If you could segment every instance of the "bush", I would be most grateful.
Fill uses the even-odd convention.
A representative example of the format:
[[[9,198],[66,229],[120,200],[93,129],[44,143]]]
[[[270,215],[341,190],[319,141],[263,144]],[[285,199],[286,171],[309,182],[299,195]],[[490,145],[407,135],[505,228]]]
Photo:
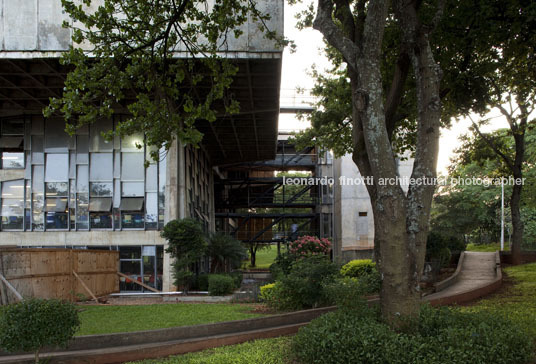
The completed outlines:
[[[342,267],[340,272],[342,276],[359,278],[361,276],[370,274],[376,271],[376,263],[372,262],[372,260],[368,259],[363,259],[359,260],[353,260],[349,262]]]
[[[160,235],[168,241],[169,246],[166,250],[174,260],[172,264],[174,283],[177,287],[181,287],[186,291],[190,288],[195,278],[194,274],[191,269],[193,264],[199,261],[205,254],[207,250],[207,244],[205,235],[201,223],[190,218],[168,221]]]
[[[218,275],[214,274],[209,276],[208,281],[208,291],[210,295],[221,296],[233,293],[235,288],[235,284],[233,278],[229,276],[223,275]]]
[[[294,255],[303,256],[311,254],[315,255],[320,254],[328,255],[331,249],[331,243],[328,239],[324,238],[321,239],[317,237],[313,236],[309,236],[305,235],[298,238],[290,243],[289,247],[289,251]]]
[[[435,261],[439,262],[439,266],[442,267],[446,266],[450,263],[451,253],[450,249],[448,248],[449,244],[450,238],[446,236],[436,232],[430,232],[427,238],[426,253],[426,261],[430,262]]]
[[[532,355],[532,342],[526,333],[507,319],[486,313],[463,313],[459,311],[445,308],[439,310],[428,307],[423,307],[419,319],[408,323],[407,329],[402,332],[396,332],[383,323],[375,313],[362,311],[358,314],[348,310],[342,310],[324,315],[314,320],[307,326],[301,329],[293,341],[293,349],[300,362],[318,364],[377,363],[404,364],[408,363],[425,364],[466,364],[509,363],[514,364],[529,363]]]
[[[340,272],[343,277],[354,278],[358,279],[361,291],[365,294],[375,293],[380,291],[381,285],[381,277],[376,267],[376,263],[369,259],[364,259],[360,260],[353,260],[349,262],[342,267]]]
[[[234,271],[228,274],[230,275],[228,276],[232,277],[236,290],[237,289],[241,287],[243,279],[243,273],[240,271]]]
[[[196,287],[199,291],[208,291],[208,282],[210,275],[211,274],[203,273],[201,274],[199,274],[197,278]]]
[[[261,287],[261,292],[260,297],[262,301],[266,303],[267,306],[275,310],[280,311],[285,311],[301,309],[303,305],[300,297],[292,292],[292,289],[288,286],[283,284],[283,283],[279,281],[274,283],[266,285]]]
[[[35,353],[37,364],[39,350],[45,347],[61,346],[65,347],[70,339],[74,336],[80,324],[77,310],[73,304],[57,300],[31,299],[3,307],[0,312],[0,347],[9,352],[13,352],[22,351]]]
[[[270,267],[270,272],[273,280],[278,280],[287,275],[290,274],[291,269],[293,263],[297,260],[298,256],[287,251],[277,256],[274,262]]]
[[[333,281],[338,275],[339,268],[335,263],[331,262],[327,256],[321,255],[311,255],[298,260],[292,263],[289,274],[281,277],[273,288],[272,299],[266,301],[267,305],[272,308],[278,310],[291,310],[322,306],[330,304],[334,301],[330,299],[324,293],[324,286],[328,283]]]
[[[227,271],[227,265],[230,265],[232,269],[240,268],[242,261],[248,257],[247,251],[241,242],[226,234],[222,233],[215,233],[210,236],[207,253],[211,258],[211,265],[210,269],[211,273],[221,273]]]
[[[368,311],[369,307],[364,297],[364,295],[369,293],[369,288],[360,281],[360,279],[356,278],[343,277],[336,280],[325,285],[323,289],[327,298],[328,296],[338,308],[340,310],[348,310],[358,312]]]

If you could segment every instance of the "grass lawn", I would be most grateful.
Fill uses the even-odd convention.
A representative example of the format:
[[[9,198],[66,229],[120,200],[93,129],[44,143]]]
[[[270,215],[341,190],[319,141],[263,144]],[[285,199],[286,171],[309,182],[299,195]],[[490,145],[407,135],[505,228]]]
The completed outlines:
[[[260,340],[241,344],[210,349],[204,351],[177,356],[173,356],[166,359],[158,359],[135,362],[137,364],[289,364],[288,358],[290,354],[290,337],[280,337],[280,338]]]
[[[253,305],[237,304],[200,304],[180,303],[174,304],[134,305],[112,306],[83,306],[80,315],[81,327],[76,335],[84,335],[139,331],[200,324],[252,318],[264,316],[263,314],[249,312]]]
[[[503,287],[495,294],[484,299],[471,306],[460,308],[467,311],[488,310],[505,315],[523,327],[532,338],[536,341],[536,263],[508,267],[503,270],[506,275],[504,279]]]
[[[479,301],[473,305],[458,308],[465,311],[473,312],[483,310],[489,310],[505,315],[523,327],[532,338],[536,341],[536,263],[505,268],[506,275],[504,284],[500,291],[488,298]],[[165,359],[159,359],[137,362],[135,364],[289,364],[293,363],[290,349],[291,337],[283,337],[273,339],[259,340],[242,344],[211,349],[196,353],[192,353],[180,356],[175,356]]]
[[[256,266],[252,268],[249,264],[251,260],[244,261],[244,264],[247,268],[268,269],[272,263],[273,263],[277,256],[277,245],[271,245],[266,248],[257,251],[256,256]],[[281,244],[281,253],[283,253],[286,248],[284,244]]]
[[[494,252],[498,250],[500,251],[500,243],[484,244],[479,244],[477,245],[473,243],[469,243],[466,248],[466,251],[481,252]],[[510,250],[508,242],[505,242],[504,250],[508,251]]]

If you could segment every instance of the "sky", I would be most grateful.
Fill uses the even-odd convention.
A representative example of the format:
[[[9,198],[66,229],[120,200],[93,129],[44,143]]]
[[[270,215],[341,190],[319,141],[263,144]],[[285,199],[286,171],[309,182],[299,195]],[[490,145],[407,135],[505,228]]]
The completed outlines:
[[[285,36],[296,43],[296,52],[292,53],[288,47],[284,51],[283,57],[281,91],[281,106],[291,104],[295,101],[300,102],[300,96],[294,91],[297,87],[308,89],[312,88],[314,83],[308,73],[314,63],[318,70],[329,68],[329,63],[322,52],[323,42],[321,32],[308,28],[301,31],[295,28],[295,14],[305,7],[302,3],[292,6],[285,2]],[[446,175],[447,168],[450,164],[450,159],[454,154],[454,150],[460,146],[459,136],[466,134],[472,122],[468,119],[458,121],[453,121],[451,129],[442,129],[439,150],[437,169],[438,173]],[[279,118],[279,129],[286,131],[304,129],[309,125],[305,122],[297,120],[293,114],[281,114]],[[506,121],[495,112],[489,125],[481,129],[486,132],[500,128],[507,127]]]

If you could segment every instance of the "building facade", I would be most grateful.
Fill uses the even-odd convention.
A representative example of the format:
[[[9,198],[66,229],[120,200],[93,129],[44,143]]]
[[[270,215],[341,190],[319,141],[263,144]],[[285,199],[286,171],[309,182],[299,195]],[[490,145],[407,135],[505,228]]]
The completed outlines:
[[[0,1],[0,206],[0,246],[89,248],[120,250],[120,271],[135,279],[165,291],[173,290],[169,255],[165,253],[166,243],[159,232],[166,222],[178,218],[191,217],[201,221],[206,231],[214,231],[214,168],[225,163],[274,158],[277,135],[277,119],[279,111],[279,89],[282,51],[274,42],[266,40],[253,19],[243,25],[244,34],[238,39],[232,38],[221,56],[232,58],[239,71],[230,91],[240,103],[241,111],[232,117],[222,117],[213,123],[200,121],[197,127],[204,135],[202,146],[196,148],[175,142],[168,151],[161,150],[159,161],[152,160],[142,134],[107,140],[102,134],[113,129],[126,114],[118,111],[111,120],[96,120],[72,136],[65,133],[64,119],[58,118],[43,118],[42,112],[50,97],[61,95],[66,69],[59,63],[59,56],[71,46],[70,30],[60,27],[66,15],[62,13],[61,0]],[[268,1],[259,5],[272,16],[268,25],[282,35],[283,29],[283,1]],[[120,289],[126,291],[142,289],[123,278]],[[178,51],[176,57],[188,56]]]

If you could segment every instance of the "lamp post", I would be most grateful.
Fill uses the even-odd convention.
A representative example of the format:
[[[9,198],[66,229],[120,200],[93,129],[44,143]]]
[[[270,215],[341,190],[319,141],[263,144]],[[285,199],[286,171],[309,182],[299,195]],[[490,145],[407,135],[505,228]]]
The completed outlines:
[[[505,250],[504,249],[504,179],[501,179],[501,251]]]

